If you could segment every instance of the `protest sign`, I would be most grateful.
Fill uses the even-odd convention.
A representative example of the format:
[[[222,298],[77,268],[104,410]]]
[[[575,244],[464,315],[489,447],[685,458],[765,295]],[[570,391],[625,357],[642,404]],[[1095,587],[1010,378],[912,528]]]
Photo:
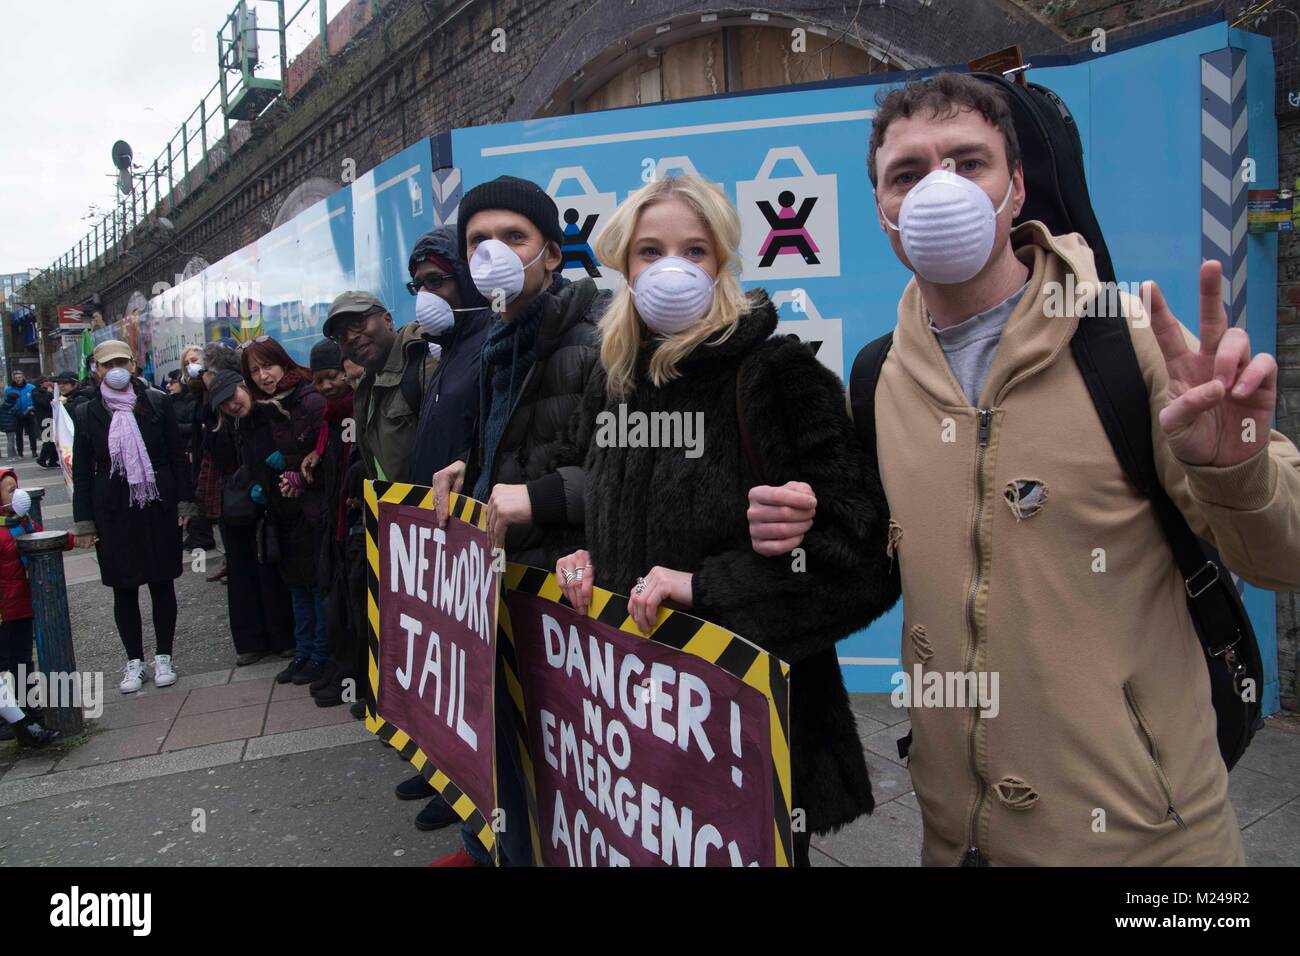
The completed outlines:
[[[554,574],[510,563],[500,616],[506,682],[514,703],[533,827],[534,856],[547,866],[788,865],[791,856],[790,759],[788,740],[788,665],[728,631],[679,611],[662,610],[652,635],[642,636],[627,614],[627,598],[596,588],[587,616],[564,604]]]
[[[486,506],[470,497],[452,494],[447,528],[437,528],[432,489],[415,485],[366,481],[365,494],[370,696],[366,727],[402,753],[471,827],[488,850],[494,850],[495,770],[494,690],[497,617],[501,568],[493,557],[486,530]]]

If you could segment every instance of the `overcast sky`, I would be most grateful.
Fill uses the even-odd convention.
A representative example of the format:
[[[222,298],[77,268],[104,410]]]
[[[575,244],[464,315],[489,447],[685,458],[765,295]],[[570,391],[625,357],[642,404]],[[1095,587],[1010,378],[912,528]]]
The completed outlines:
[[[217,79],[216,33],[238,0],[38,0],[7,11],[4,52],[0,59],[0,274],[47,267],[53,259],[69,250],[114,203],[116,192],[110,147],[119,138],[131,144],[137,164],[150,164]],[[316,0],[312,0],[290,31],[290,57],[316,34]],[[275,25],[275,3],[257,2],[260,25]],[[274,33],[260,33],[264,61],[278,53]],[[331,17],[344,6],[344,0],[328,0]],[[93,203],[100,209],[96,220],[84,219]],[[289,14],[301,0],[285,3]]]

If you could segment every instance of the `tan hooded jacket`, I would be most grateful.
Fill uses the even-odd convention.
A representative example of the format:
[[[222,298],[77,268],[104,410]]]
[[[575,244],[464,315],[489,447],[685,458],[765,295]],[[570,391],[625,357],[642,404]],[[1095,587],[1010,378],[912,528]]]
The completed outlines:
[[[880,467],[894,522],[892,544],[900,565],[904,605],[903,670],[922,667],[923,683],[912,687],[910,769],[923,815],[925,864],[958,865],[974,846],[993,864],[1169,865],[1243,863],[1237,820],[1227,797],[1228,776],[1219,754],[1205,661],[1186,607],[1184,587],[1150,504],[1130,485],[1112,450],[1068,345],[1079,318],[1050,309],[1054,283],[1097,281],[1092,253],[1078,235],[1053,237],[1035,221],[1012,234],[1016,255],[1032,270],[1027,290],[1006,325],[976,410],[968,404],[933,333],[915,280],[903,292],[894,343],[882,370],[875,401]],[[1275,431],[1266,452],[1230,469],[1183,465],[1170,452],[1156,417],[1167,401],[1167,371],[1148,321],[1128,324],[1151,399],[1157,470],[1168,493],[1197,533],[1215,543],[1228,567],[1255,585],[1278,589],[1300,588],[1300,453]],[[985,672],[989,691],[997,675],[996,716],[981,717],[979,706],[916,706],[931,671],[940,676]]]

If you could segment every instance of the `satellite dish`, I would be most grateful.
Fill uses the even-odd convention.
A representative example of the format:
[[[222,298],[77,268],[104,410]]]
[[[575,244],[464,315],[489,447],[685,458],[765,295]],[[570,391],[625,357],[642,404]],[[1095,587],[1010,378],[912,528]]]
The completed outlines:
[[[112,148],[112,157],[115,167],[121,170],[129,170],[133,159],[133,153],[129,144],[120,140],[115,142]]]
[[[112,159],[115,166],[119,171],[118,180],[118,187],[120,192],[125,195],[130,195],[133,191],[134,184],[131,172],[133,153],[129,144],[119,139],[112,147]]]

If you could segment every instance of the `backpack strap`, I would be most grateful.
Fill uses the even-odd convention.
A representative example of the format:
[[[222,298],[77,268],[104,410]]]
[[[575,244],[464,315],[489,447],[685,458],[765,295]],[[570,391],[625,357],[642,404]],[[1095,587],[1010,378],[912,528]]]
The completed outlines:
[[[1129,480],[1150,501],[1184,583],[1190,611],[1203,649],[1211,660],[1221,658],[1235,684],[1248,675],[1257,653],[1251,648],[1256,640],[1235,587],[1213,548],[1196,536],[1161,483],[1155,465],[1149,397],[1123,312],[1116,316],[1100,315],[1082,318],[1071,341],[1072,351],[1115,454]]]
[[[853,414],[854,424],[865,451],[876,461],[876,428],[874,410],[874,395],[885,361],[892,346],[892,330],[864,346],[855,359],[851,370],[849,384],[849,399]]]

